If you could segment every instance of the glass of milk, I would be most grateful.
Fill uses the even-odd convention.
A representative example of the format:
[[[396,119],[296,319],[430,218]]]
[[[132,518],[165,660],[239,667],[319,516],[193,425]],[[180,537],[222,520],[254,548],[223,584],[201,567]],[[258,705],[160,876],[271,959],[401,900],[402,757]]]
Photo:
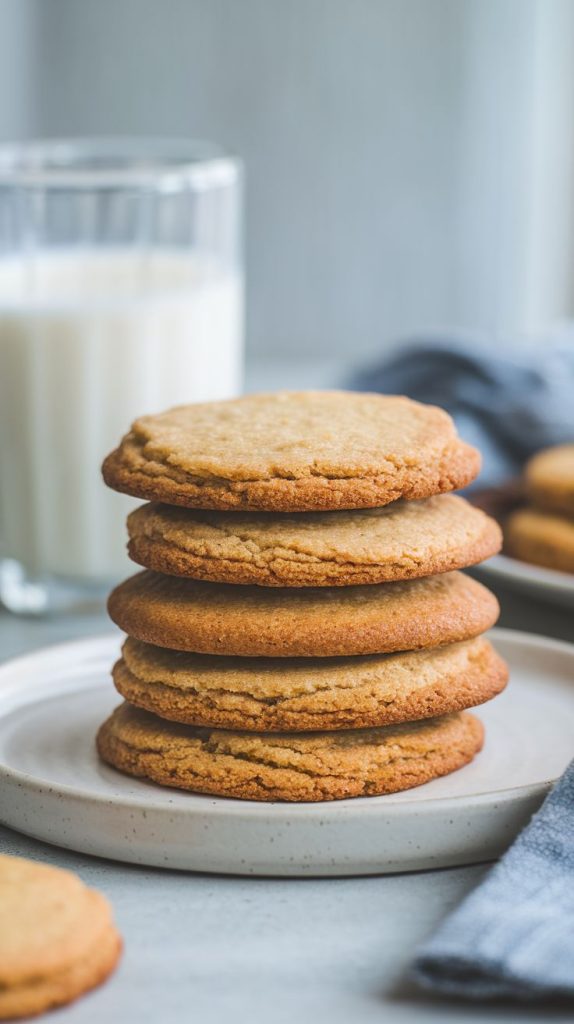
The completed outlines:
[[[0,602],[16,612],[42,612],[73,607],[100,597],[109,584],[131,571],[125,552],[125,516],[136,502],[105,489],[99,465],[137,416],[188,402],[232,397],[242,386],[243,290],[240,241],[241,223],[241,168],[212,144],[173,140],[61,140],[0,147]]]

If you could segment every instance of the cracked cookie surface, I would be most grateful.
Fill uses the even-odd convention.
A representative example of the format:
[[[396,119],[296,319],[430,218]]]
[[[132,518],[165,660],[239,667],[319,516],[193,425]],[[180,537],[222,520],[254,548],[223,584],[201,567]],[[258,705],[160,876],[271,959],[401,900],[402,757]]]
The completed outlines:
[[[336,391],[261,393],[223,402],[200,403],[137,419],[117,449],[106,458],[102,470],[108,486],[137,497],[193,508],[286,511],[311,511],[376,507],[401,498],[416,499],[464,487],[479,473],[479,452],[459,439],[450,416],[442,410],[401,397]]]
[[[97,739],[98,750],[103,760],[128,774],[149,779],[161,785],[249,800],[317,801],[379,795],[417,786],[466,765],[482,747],[483,729],[479,720],[465,711],[425,721],[373,729],[352,730],[327,733],[261,734],[203,729],[168,722],[123,703],[100,728]]]
[[[68,871],[16,857],[0,855],[0,1020],[34,1015],[71,1001],[103,981],[115,967],[121,951],[121,940],[114,926],[109,905],[99,892],[87,888],[77,876]]]
[[[194,511],[158,504],[145,504],[128,516],[129,557],[147,568],[172,575],[212,581],[270,586],[344,586],[423,577],[472,565],[495,554],[501,547],[501,530],[495,521],[457,495],[440,495],[413,502],[400,501],[378,509],[316,513],[280,514]]]
[[[471,639],[492,626],[498,617],[498,600],[481,584],[458,571],[418,580],[341,588],[267,588],[210,583],[166,576],[146,570],[121,583],[110,595],[107,608],[112,619],[126,634],[157,646],[198,653],[261,657],[329,657],[382,653],[431,647]]]
[[[117,690],[127,701],[169,720],[210,727],[260,731],[316,731],[378,726],[433,717],[475,706],[495,697],[506,685],[508,668],[483,636],[470,641],[425,651],[336,659],[240,659],[172,652],[128,638],[112,673]]]

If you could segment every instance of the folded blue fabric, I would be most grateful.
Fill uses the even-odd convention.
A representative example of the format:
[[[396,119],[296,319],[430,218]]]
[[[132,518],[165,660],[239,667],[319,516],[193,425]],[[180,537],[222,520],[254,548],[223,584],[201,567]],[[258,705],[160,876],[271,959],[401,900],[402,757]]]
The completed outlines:
[[[503,344],[478,337],[412,340],[401,343],[389,358],[354,377],[349,386],[356,389],[408,395],[412,398],[441,406],[451,413],[463,438],[480,449],[483,456],[483,470],[480,477],[480,487],[496,485],[520,474],[526,459],[542,448],[574,440],[574,331],[568,331],[555,338],[540,341],[535,345]]]
[[[472,998],[512,997],[522,999],[562,996],[574,997],[574,765],[573,761],[540,809],[509,850],[483,881],[445,921],[418,953],[413,971],[414,980],[426,989],[439,993]]]

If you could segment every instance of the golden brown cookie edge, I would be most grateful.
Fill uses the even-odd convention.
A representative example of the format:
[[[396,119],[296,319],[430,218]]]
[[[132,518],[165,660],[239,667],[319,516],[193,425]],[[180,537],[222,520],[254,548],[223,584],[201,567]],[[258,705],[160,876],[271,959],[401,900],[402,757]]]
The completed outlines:
[[[478,451],[456,437],[446,447],[442,461],[414,470],[408,468],[389,479],[389,475],[347,478],[307,477],[296,480],[277,478],[269,480],[237,481],[191,479],[185,482],[171,478],[168,473],[153,476],[126,466],[122,460],[122,444],[105,458],[102,468],[104,481],[111,488],[135,497],[195,509],[297,512],[369,508],[383,506],[398,499],[415,500],[463,488],[476,477],[480,469],[481,459]]]
[[[189,764],[189,759],[176,757],[175,767],[170,767],[159,750],[140,751],[124,743],[114,732],[114,717],[120,709],[113,713],[99,729],[96,742],[100,757],[108,764],[124,773],[149,780],[159,785],[229,798],[260,801],[303,802],[321,802],[365,796],[377,796],[412,788],[457,770],[470,762],[483,747],[484,731],[481,721],[468,712],[461,712],[438,720],[430,756],[426,753],[417,757],[398,756],[393,765],[384,764],[376,777],[367,779],[354,772],[345,777],[307,775],[303,772],[271,767],[231,757],[226,760],[236,764],[226,764],[225,783],[203,776],[199,779]],[[231,773],[235,766],[237,773],[236,779]],[[426,726],[434,721],[429,719]]]
[[[12,985],[6,985],[0,989],[0,1020],[7,1020],[33,1016],[69,1004],[105,982],[118,965],[123,949],[123,940],[114,925],[110,924],[102,935],[98,936],[89,954],[74,963],[69,964],[61,970]]]
[[[150,683],[138,679],[130,670],[122,658],[113,666],[112,675],[117,692],[128,702],[166,720],[204,727],[261,732],[286,732],[327,731],[376,727],[436,717],[474,707],[493,699],[505,688],[508,680],[508,666],[489,643],[485,642],[485,660],[472,667],[461,682],[448,675],[439,684],[433,683],[393,704],[383,701],[377,709],[364,710],[359,706],[332,711],[310,712],[289,710],[279,702],[271,704],[261,699],[256,713],[245,710],[229,710],[216,706],[208,690],[203,696],[196,691],[189,693],[161,683]]]
[[[420,605],[415,616],[401,622],[392,622],[382,626],[378,620],[358,624],[356,613],[350,614],[347,632],[343,635],[340,623],[334,623],[326,612],[321,631],[305,630],[305,620],[298,622],[296,631],[291,627],[280,632],[274,623],[269,623],[266,635],[261,623],[246,614],[240,629],[229,629],[229,621],[222,615],[205,628],[195,619],[178,614],[161,618],[154,603],[132,592],[134,587],[150,570],[129,578],[113,590],[108,599],[108,613],[116,625],[126,633],[136,639],[162,647],[195,653],[247,657],[331,657],[376,654],[436,647],[470,639],[490,629],[498,619],[499,605],[495,595],[476,580],[465,576],[466,603],[463,608],[463,594],[433,611],[433,616],[423,615]]]
[[[142,535],[131,537],[128,543],[128,554],[135,563],[151,570],[169,575],[212,582],[277,587],[316,587],[362,585],[421,578],[469,567],[491,557],[500,550],[502,537],[500,526],[490,517],[484,524],[484,529],[475,542],[451,551],[446,550],[439,555],[419,563],[406,560],[402,563],[371,565],[321,561],[306,563],[286,560],[282,569],[271,570],[268,566],[235,560],[200,557],[159,539],[150,539]]]

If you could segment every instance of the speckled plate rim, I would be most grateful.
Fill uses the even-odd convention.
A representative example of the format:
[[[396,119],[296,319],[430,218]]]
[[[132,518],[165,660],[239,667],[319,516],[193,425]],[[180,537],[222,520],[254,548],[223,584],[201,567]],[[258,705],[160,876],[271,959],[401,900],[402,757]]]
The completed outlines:
[[[306,862],[287,865],[275,856],[234,863],[232,855],[210,861],[203,851],[198,858],[185,851],[173,856],[140,849],[107,848],[88,836],[85,840],[57,838],[57,845],[132,862],[184,869],[247,874],[308,875],[367,874],[469,863],[494,857],[542,801],[554,779],[549,777],[534,784],[508,786],[465,795],[433,796],[431,783],[417,791],[417,799],[408,804],[395,801],[398,795],[309,804],[261,803],[187,794],[195,803],[183,817],[207,819],[216,831],[221,826],[257,828],[267,835],[271,826],[280,830],[286,826],[308,837],[318,821],[332,830],[342,825],[348,833],[359,825],[380,837],[382,820],[391,830],[403,823],[411,810],[421,832],[435,833],[437,820],[446,821],[449,815],[472,813],[482,830],[482,842],[465,841],[449,852],[437,839],[432,850],[418,854],[382,856],[373,866],[372,856],[359,863],[356,857]],[[0,665],[0,717],[33,702],[42,683],[37,681],[32,699],[22,700],[22,679],[47,677],[58,668],[60,687],[53,700],[66,693],[95,688],[88,671],[110,663],[117,654],[122,636],[108,635],[51,646]],[[106,815],[114,803],[137,816],[151,812],[158,822],[172,822],[174,811],[166,791],[152,785],[141,795],[93,794],[75,785],[58,782],[57,794],[74,814]],[[56,841],[42,826],[25,827],[14,807],[8,815],[2,809],[2,793],[17,790],[33,805],[46,798],[46,780],[0,763],[0,821],[52,843]],[[540,654],[552,652],[571,661],[574,681],[574,645],[513,630],[492,630],[491,637],[523,651],[530,649]],[[494,817],[499,825],[485,834],[484,823]],[[78,679],[78,665],[82,663],[85,677]]]

